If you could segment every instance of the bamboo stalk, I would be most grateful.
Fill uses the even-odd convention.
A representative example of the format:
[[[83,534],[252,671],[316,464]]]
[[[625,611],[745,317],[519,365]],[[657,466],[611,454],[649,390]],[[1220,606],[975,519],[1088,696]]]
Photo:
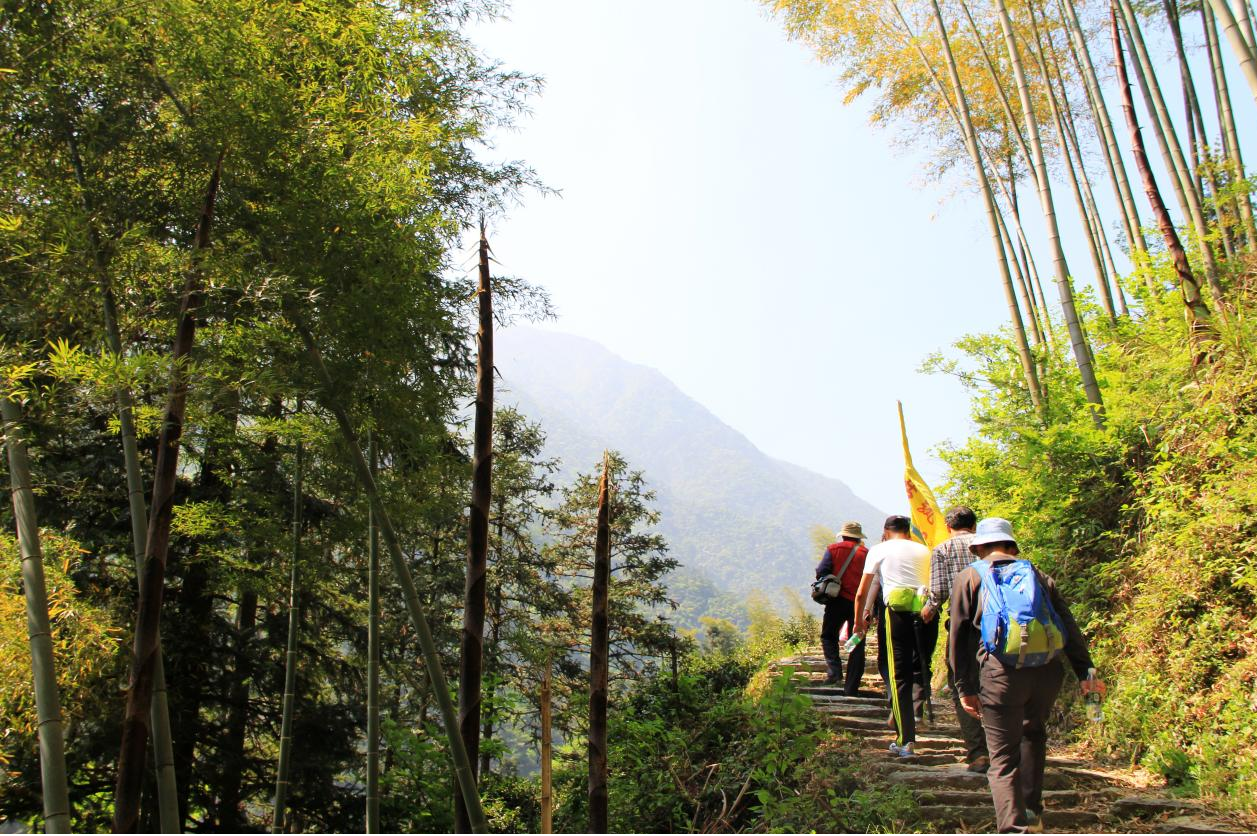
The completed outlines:
[[[1121,153],[1089,50],[1076,11],[1073,0],[1059,0],[1068,24],[1071,53],[1083,76],[1093,119],[1099,127],[1103,140],[1100,144],[1103,151],[1118,203],[1122,207],[1128,242],[1133,251],[1145,252],[1147,248],[1140,220]]]
[[[1200,195],[1193,178],[1189,173],[1167,108],[1133,8],[1128,0],[1117,0],[1126,25],[1126,35],[1132,47],[1136,75],[1147,100],[1151,105],[1151,119],[1168,157],[1166,163],[1173,180],[1179,181],[1186,217],[1193,227],[1197,244],[1205,270],[1206,281],[1218,312],[1224,315],[1226,310],[1225,297],[1218,275],[1215,255],[1208,239],[1208,228],[1204,218]]]
[[[142,782],[160,641],[160,617],[181,438],[188,394],[187,359],[194,344],[197,311],[204,299],[200,260],[209,247],[215,205],[226,149],[219,153],[206,193],[197,229],[191,267],[187,272],[172,352],[172,369],[165,414],[159,439],[151,506],[140,585],[128,691],[117,770],[113,827],[115,832],[133,832],[138,828]]]
[[[1149,163],[1135,113],[1121,40],[1116,9],[1110,8],[1110,17],[1115,63],[1124,112],[1131,138],[1133,156],[1166,246],[1171,255],[1179,282],[1180,292],[1184,302],[1190,338],[1198,346],[1214,338],[1210,314],[1201,297],[1198,284],[1191,270],[1188,259],[1158,188]]]
[[[590,708],[588,742],[589,776],[588,802],[589,808],[589,833],[608,833],[608,803],[607,720],[609,665],[609,619],[610,545],[609,518],[610,514],[609,485],[610,472],[609,455],[604,452],[603,469],[599,487],[593,574],[590,665]]]
[[[1211,6],[1206,2],[1202,7],[1202,21],[1208,53],[1216,105],[1222,133],[1223,146],[1235,180],[1240,180],[1246,176],[1226,77],[1222,62],[1220,45],[1218,41],[1217,30]],[[1237,200],[1240,216],[1243,222],[1249,250],[1257,249],[1257,228],[1250,193],[1246,190]]]
[[[478,768],[483,662],[489,515],[491,506],[493,445],[492,437],[494,389],[493,374],[493,320],[489,248],[483,222],[480,227],[478,306],[479,317],[477,375],[470,511],[468,521],[468,542],[459,690],[459,723],[464,745],[473,770]],[[462,798],[455,796],[456,832],[469,832],[470,824]]]
[[[22,413],[9,392],[0,393],[0,416],[3,420],[22,577],[37,715],[44,825],[46,833],[70,833],[70,807],[64,749],[64,735],[43,565],[43,558],[30,473],[29,460],[20,425]]]
[[[154,665],[152,707],[150,713],[161,833],[181,833],[176,774],[163,659],[159,644]],[[134,410],[131,394],[125,387],[119,387],[115,393],[123,454],[137,583],[142,573],[148,522],[133,414]],[[99,231],[95,223],[85,173],[76,138],[71,130],[68,134],[69,149],[87,225],[89,244],[102,298],[102,311],[107,349],[120,361],[123,355],[120,331],[117,321],[117,305]]]
[[[1073,352],[1088,403],[1092,405],[1092,419],[1099,427],[1104,424],[1103,400],[1095,374],[1090,347],[1077,312],[1068,267],[1062,245],[1036,118],[1031,102],[1029,89],[1008,10],[1004,0],[997,0],[998,9],[1006,46],[1013,68],[1026,125],[1026,131],[1039,181],[1038,190],[1048,236],[1053,255],[1053,261],[1060,301]]]
[[[379,712],[380,637],[379,630],[379,538],[373,511],[368,507],[368,652],[367,703],[367,763],[366,786],[366,833],[380,833],[379,758],[380,719]],[[373,476],[377,471],[377,453],[373,434],[368,432],[368,465]]]
[[[302,440],[298,439],[295,446],[293,490],[291,558],[287,641],[286,645],[284,691],[282,701],[281,729],[271,833],[285,833],[287,828],[287,803],[295,706],[298,639],[300,624],[300,591],[298,583],[301,554],[303,450]],[[297,413],[302,408],[298,400]]]
[[[350,461],[371,505],[390,556],[397,582],[401,589],[409,617],[420,645],[432,690],[440,710],[458,786],[468,810],[473,832],[486,833],[487,823],[476,787],[476,783],[458,727],[457,716],[441,664],[441,660],[397,535],[381,499],[373,475],[357,444],[348,414],[335,397],[336,388],[311,333],[296,310],[289,307],[286,313],[302,340],[309,360],[323,388],[323,406],[333,414],[349,453]]]
[[[955,101],[946,101],[960,125],[969,155],[979,182],[1006,301],[1015,334],[1018,354],[1031,403],[1040,421],[1046,421],[1046,412],[1043,402],[1041,386],[1031,350],[1028,343],[1010,272],[1007,255],[1000,232],[1000,217],[982,158],[964,90],[937,0],[930,0],[934,18],[938,28]],[[910,26],[896,2],[895,7],[906,28]],[[947,100],[946,94],[940,90],[940,94]]]

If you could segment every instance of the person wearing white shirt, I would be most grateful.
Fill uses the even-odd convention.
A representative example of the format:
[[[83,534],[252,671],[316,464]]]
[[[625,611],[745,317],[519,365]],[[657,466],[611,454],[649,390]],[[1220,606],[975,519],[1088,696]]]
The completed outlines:
[[[911,537],[911,521],[907,516],[893,515],[884,524],[883,541],[871,548],[867,556],[856,601],[857,631],[862,632],[868,627],[863,617],[870,584],[876,575],[880,581],[882,599],[885,606],[884,633],[880,638],[887,648],[893,722],[897,732],[896,740],[890,746],[890,751],[900,757],[913,757],[916,732],[916,712],[924,711],[929,698],[930,661],[937,638],[937,619],[927,623],[919,615],[928,597],[930,577],[930,550]],[[914,700],[914,683],[919,687]]]

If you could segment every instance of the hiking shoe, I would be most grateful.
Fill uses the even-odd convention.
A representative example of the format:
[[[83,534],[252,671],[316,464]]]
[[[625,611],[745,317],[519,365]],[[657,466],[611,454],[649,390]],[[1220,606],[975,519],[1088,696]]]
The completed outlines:
[[[824,680],[821,684],[825,687],[832,687],[841,685],[842,681],[840,677],[829,677]]]
[[[1040,833],[1044,832],[1044,825],[1041,812],[1040,814],[1030,810],[1025,810],[1025,816],[1027,823],[1027,832],[1032,833]]]
[[[910,758],[915,756],[914,743],[910,742],[901,746],[893,742],[889,746],[889,751],[899,758]]]
[[[978,774],[984,774],[988,772],[990,766],[990,762],[988,756],[980,756],[966,766],[967,772]]]

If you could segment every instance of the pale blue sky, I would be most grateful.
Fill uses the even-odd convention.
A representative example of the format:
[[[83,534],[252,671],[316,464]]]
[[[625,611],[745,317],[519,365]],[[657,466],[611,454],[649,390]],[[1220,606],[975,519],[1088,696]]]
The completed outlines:
[[[863,105],[843,106],[834,68],[822,66],[752,0],[640,0],[636,2],[516,0],[507,19],[475,26],[471,35],[486,53],[512,68],[545,76],[546,87],[517,131],[499,136],[496,156],[526,159],[561,197],[532,196],[489,230],[501,269],[547,287],[560,315],[550,327],[597,340],[628,360],[655,367],[767,453],[846,481],[858,494],[890,513],[905,506],[895,400],[903,399],[916,465],[933,485],[941,480],[944,468],[929,450],[946,439],[962,441],[970,431],[967,397],[949,380],[916,373],[922,360],[965,334],[1002,326],[1008,316],[981,208],[962,179],[926,182],[926,150],[896,144],[894,131],[871,128]],[[1068,192],[1056,186],[1074,274],[1090,275]],[[1240,123],[1253,115],[1237,76],[1232,89]],[[1111,204],[1107,180],[1094,182],[1103,209]],[[1050,279],[1050,262],[1040,256],[1040,270]],[[1036,216],[1037,205],[1026,200],[1024,215]]]

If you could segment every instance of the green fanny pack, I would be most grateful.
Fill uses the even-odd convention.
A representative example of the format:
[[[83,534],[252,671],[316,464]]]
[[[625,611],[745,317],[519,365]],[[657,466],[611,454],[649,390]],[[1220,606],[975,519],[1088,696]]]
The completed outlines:
[[[886,596],[886,603],[888,608],[897,612],[920,613],[926,602],[926,596],[916,589],[908,587],[895,587],[888,590]]]

